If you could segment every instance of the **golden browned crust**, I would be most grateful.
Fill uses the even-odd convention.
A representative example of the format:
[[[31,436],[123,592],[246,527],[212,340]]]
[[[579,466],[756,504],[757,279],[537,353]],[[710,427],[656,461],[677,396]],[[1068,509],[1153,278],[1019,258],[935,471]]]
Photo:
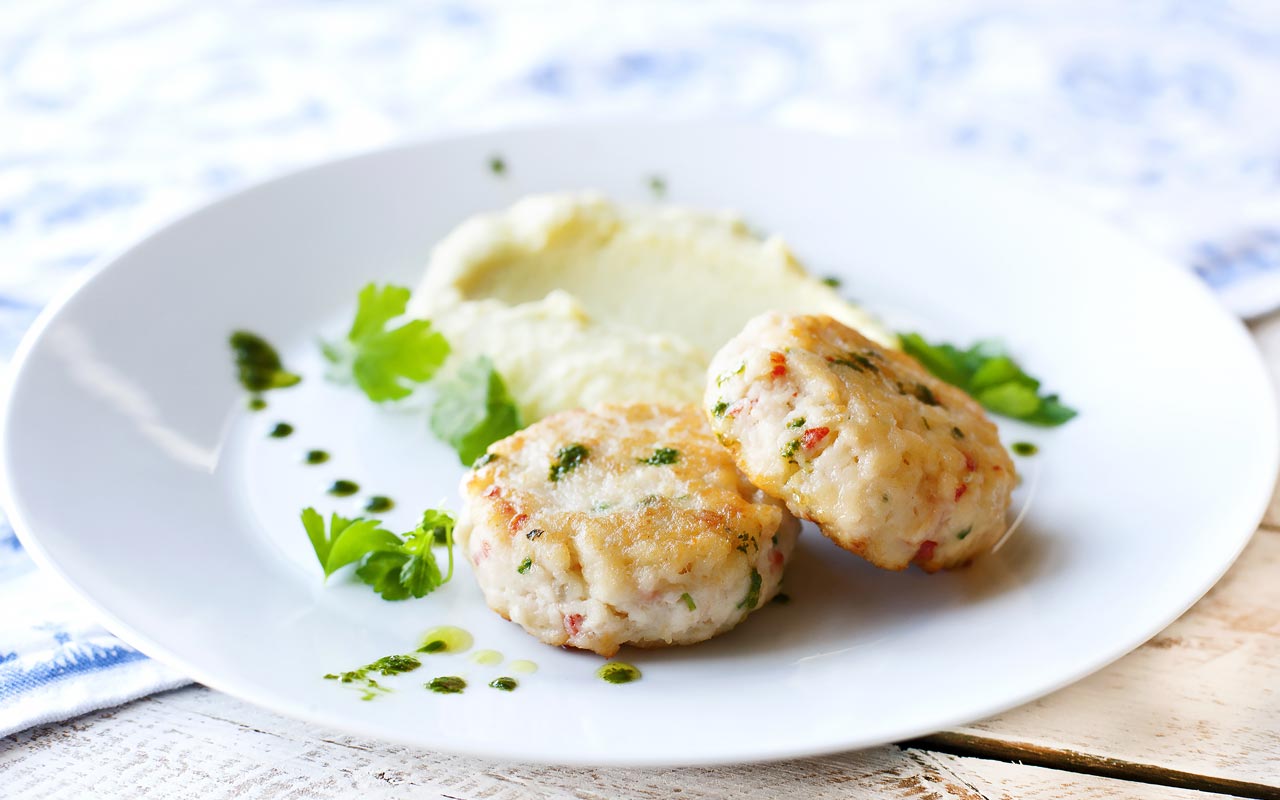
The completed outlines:
[[[512,537],[535,531],[545,559],[560,548],[555,558],[574,561],[574,539],[585,537],[595,552],[612,558],[612,569],[631,572],[674,565],[682,574],[696,571],[698,563],[723,560],[740,545],[743,533],[757,543],[763,531],[776,531],[783,512],[775,505],[751,500],[755,490],[742,479],[729,453],[715,441],[700,411],[694,406],[604,405],[593,409],[563,411],[490,447],[493,460],[469,474],[463,488],[470,497],[483,497],[485,518],[476,522],[491,530],[504,530]],[[559,448],[581,444],[590,454],[580,465],[554,482],[548,479]],[[640,463],[662,447],[678,450],[676,463],[657,467]],[[564,432],[549,437],[548,430]]]

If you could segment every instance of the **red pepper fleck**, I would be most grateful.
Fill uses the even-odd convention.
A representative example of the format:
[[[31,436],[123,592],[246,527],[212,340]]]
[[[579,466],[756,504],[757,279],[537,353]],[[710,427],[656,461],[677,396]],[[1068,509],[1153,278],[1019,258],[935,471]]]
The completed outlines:
[[[811,449],[818,445],[829,433],[830,429],[825,426],[806,429],[801,436],[802,445],[806,449]]]
[[[570,636],[578,636],[581,626],[585,618],[580,614],[568,614],[563,616],[563,625]]]
[[[485,492],[484,497],[488,498],[497,497],[501,496],[501,487],[497,485],[493,485]]]
[[[780,550],[774,549],[769,554],[770,565],[775,569],[781,569],[784,563],[784,556]]]
[[[509,527],[512,532],[517,532],[529,519],[528,515],[522,513],[512,518],[509,524]]]
[[[961,483],[955,488],[954,499],[955,501],[959,501],[962,496],[967,492],[967,484]]]
[[[966,469],[971,472],[976,470],[978,464],[970,454],[966,453],[965,458]]]
[[[483,540],[480,544],[479,551],[473,558],[473,563],[478,566],[481,562],[489,557],[491,550],[490,542],[487,540]]]
[[[735,402],[726,412],[725,416],[731,418],[735,417],[738,414],[745,409],[749,409],[756,401],[754,399],[750,400],[744,398]]]
[[[931,540],[927,540],[920,545],[914,560],[920,563],[924,563],[931,559],[938,542]]]
[[[787,371],[786,365],[786,358],[784,354],[775,351],[770,353],[769,358],[772,365],[771,375],[774,377],[780,377],[785,375]]]

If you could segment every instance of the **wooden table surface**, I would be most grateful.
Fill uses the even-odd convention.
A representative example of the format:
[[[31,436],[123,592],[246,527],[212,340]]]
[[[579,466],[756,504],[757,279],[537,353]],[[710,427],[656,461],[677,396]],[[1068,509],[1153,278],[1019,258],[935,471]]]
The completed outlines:
[[[769,764],[674,770],[572,769],[511,764],[448,756],[320,730],[200,687],[177,690],[64,723],[43,726],[0,741],[0,797],[79,798],[336,798],[340,797],[541,798],[987,798],[1204,798],[1213,794],[1280,799],[1280,499],[1274,499],[1259,530],[1235,566],[1209,594],[1174,624],[1125,658],[1073,686],[1005,714],[914,741],[830,757]],[[1280,379],[1280,317],[1280,313],[1250,326],[1276,378]]]

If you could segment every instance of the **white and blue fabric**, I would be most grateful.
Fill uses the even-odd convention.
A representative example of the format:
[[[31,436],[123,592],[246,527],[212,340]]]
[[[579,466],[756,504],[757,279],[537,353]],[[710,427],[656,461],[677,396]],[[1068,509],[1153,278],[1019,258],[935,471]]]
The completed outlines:
[[[279,2],[158,0],[123,3],[51,0],[0,4],[0,360],[6,359],[41,308],[99,258],[181,211],[250,182],[294,167],[419,136],[520,124],[607,117],[752,119],[946,150],[988,168],[1034,174],[1070,202],[1088,208],[1192,269],[1243,317],[1280,307],[1280,13],[1274,4],[1192,0],[848,3],[844,2],[465,2],[461,0],[283,0]],[[56,577],[37,568],[0,517],[0,736],[186,682],[108,633]]]

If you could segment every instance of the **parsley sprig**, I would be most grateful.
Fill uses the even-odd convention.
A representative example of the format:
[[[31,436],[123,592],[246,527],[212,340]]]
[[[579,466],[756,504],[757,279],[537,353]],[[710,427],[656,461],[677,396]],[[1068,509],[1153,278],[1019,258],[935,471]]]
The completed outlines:
[[[1058,426],[1075,417],[1077,412],[1060,401],[1057,394],[1040,394],[1040,381],[1027,374],[999,345],[989,341],[981,341],[964,350],[947,343],[930,343],[917,333],[905,333],[900,336],[903,350],[917,359],[935,376],[966,391],[987,409],[995,413],[1040,426]]]
[[[489,358],[481,356],[466,363],[447,378],[442,378],[437,387],[437,397],[431,413],[430,424],[434,434],[454,448],[463,466],[471,466],[493,443],[510,435],[521,428],[521,420],[515,403]]]
[[[390,322],[404,314],[410,295],[410,289],[389,284],[380,287],[370,282],[359,293],[357,311],[347,337],[342,341],[321,343],[323,356],[331,363],[330,377],[341,382],[353,382],[374,402],[403,399],[412,392],[413,384],[428,381],[444,362],[451,349],[443,335],[432,330],[429,320],[410,320],[395,328],[387,328]]]
[[[450,580],[453,574],[453,531],[456,522],[448,512],[427,509],[418,527],[401,537],[383,528],[378,520],[357,518],[349,519],[334,513],[326,526],[325,520],[314,508],[308,507],[301,512],[302,523],[326,578],[344,566],[357,563],[356,577],[370,586],[386,600],[400,600],[423,597]],[[447,571],[442,573],[431,548],[440,539],[447,548]]]
[[[391,329],[388,324],[405,313],[411,292],[406,287],[370,284],[360,290],[355,317],[345,340],[321,343],[322,354],[330,363],[329,379],[344,383],[355,383],[374,403],[401,399],[411,394],[415,384],[424,383],[434,377],[452,351],[446,339],[425,320],[411,320]],[[464,466],[470,466],[491,444],[521,429],[519,411],[503,380],[488,357],[480,356],[464,363],[438,382],[436,399],[430,417],[431,432],[453,447]],[[389,567],[392,560],[383,557],[380,561]]]

